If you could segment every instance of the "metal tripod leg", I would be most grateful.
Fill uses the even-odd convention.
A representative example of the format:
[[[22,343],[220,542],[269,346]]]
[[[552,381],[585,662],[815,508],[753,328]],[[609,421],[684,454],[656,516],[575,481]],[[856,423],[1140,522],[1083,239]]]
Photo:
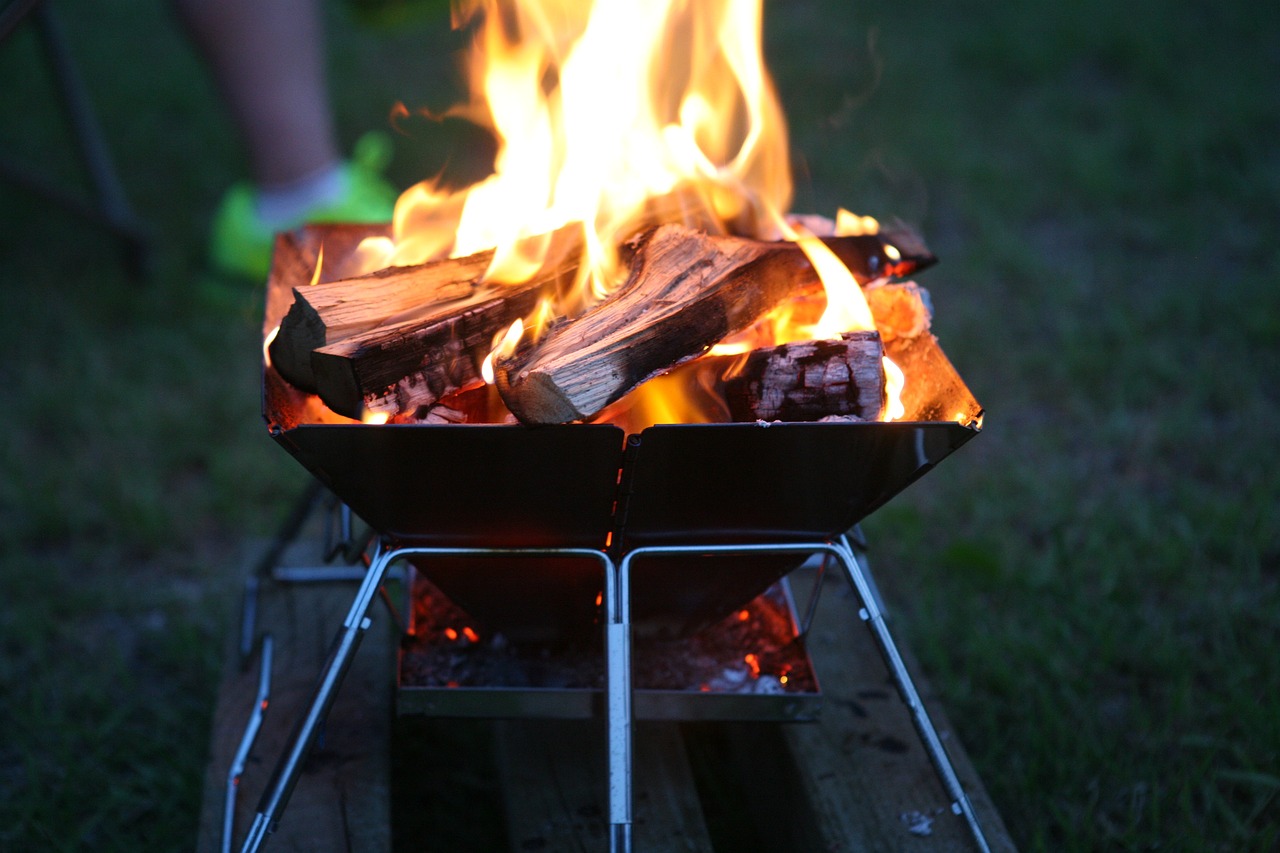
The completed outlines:
[[[223,829],[220,847],[221,853],[231,853],[239,782],[243,774],[250,751],[263,722],[269,701],[272,672],[272,660],[273,640],[271,634],[265,634],[262,640],[260,657],[259,687],[243,734],[228,771],[224,804]]]
[[[629,555],[617,567],[607,566],[604,592],[606,627],[606,713],[608,736],[608,759],[610,835],[610,853],[629,853],[632,849],[632,726],[631,639],[629,596]]]
[[[952,798],[952,812],[959,816],[963,816],[980,851],[990,853],[990,848],[948,755],[922,702],[889,630],[870,571],[856,558],[848,540],[842,538],[840,546],[836,550],[839,561],[844,568],[851,587],[861,602],[859,616],[867,625],[894,680],[903,701],[909,708],[913,722],[948,796]]]
[[[270,578],[273,570],[288,547],[293,544],[306,521],[314,511],[324,491],[321,482],[313,479],[308,482],[273,540],[245,581],[242,598],[239,647],[241,666],[246,667],[256,641],[257,631],[257,611],[259,590],[263,581]]]
[[[336,636],[307,712],[301,720],[260,802],[257,814],[242,848],[245,853],[258,850],[268,834],[274,830],[298,779],[302,765],[327,714],[363,636],[371,624],[367,614],[383,581],[388,565],[404,552],[379,550],[375,553],[342,627]]]
[[[748,545],[670,546],[638,548],[628,553],[619,565],[619,587],[624,596],[628,583],[630,564],[635,557],[679,554],[720,555],[767,553],[821,554],[835,558],[844,569],[851,586],[861,603],[859,615],[866,622],[895,682],[901,696],[911,713],[913,722],[947,794],[952,798],[952,811],[965,819],[978,848],[983,853],[990,853],[990,847],[979,825],[971,804],[960,783],[953,766],[927,713],[887,626],[877,592],[868,567],[858,560],[848,540],[842,537],[838,544],[827,542]],[[630,795],[627,791],[627,819],[630,815]]]
[[[630,851],[631,709],[629,624],[625,586],[618,581],[618,569],[605,553],[593,549],[573,548],[556,549],[540,548],[514,549],[426,547],[409,547],[385,550],[380,539],[368,570],[330,652],[306,715],[302,718],[260,802],[258,812],[241,849],[243,853],[257,852],[277,825],[300,774],[303,763],[339,689],[370,620],[367,614],[392,562],[407,557],[547,557],[551,556],[593,559],[601,565],[604,574],[608,668],[606,705],[609,717],[610,775],[610,815],[620,815],[624,820],[615,821],[611,845],[615,853]]]

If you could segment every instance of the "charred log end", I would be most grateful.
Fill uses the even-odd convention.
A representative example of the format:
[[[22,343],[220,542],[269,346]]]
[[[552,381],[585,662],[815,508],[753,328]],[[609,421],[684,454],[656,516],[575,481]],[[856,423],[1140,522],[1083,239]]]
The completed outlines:
[[[885,383],[881,361],[883,350],[878,332],[849,332],[837,340],[805,341],[754,351],[738,374],[724,383],[724,394],[733,418],[738,421],[764,420],[813,421],[829,416],[854,416],[866,420],[877,420],[883,411]]]
[[[281,330],[268,349],[272,365],[283,378],[301,390],[311,392],[316,391],[316,382],[311,360],[312,351],[325,344],[326,331],[322,321],[295,287],[294,300],[281,322]]]
[[[495,383],[503,402],[522,424],[533,426],[560,424],[587,418],[549,375],[540,371],[518,371],[499,367],[495,372]]]

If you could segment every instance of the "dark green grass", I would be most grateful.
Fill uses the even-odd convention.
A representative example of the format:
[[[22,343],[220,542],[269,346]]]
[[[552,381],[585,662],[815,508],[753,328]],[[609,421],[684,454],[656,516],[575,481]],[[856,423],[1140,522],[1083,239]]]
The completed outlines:
[[[944,262],[920,279],[933,292],[942,344],[989,413],[983,435],[867,522],[876,566],[898,626],[925,667],[1019,846],[1032,850],[1270,850],[1280,843],[1280,441],[1280,99],[1280,14],[1255,4],[1098,3],[1062,5],[770,3],[766,48],[791,122],[799,208],[829,213],[836,206],[918,222]],[[9,426],[0,433],[0,841],[3,849],[185,849],[193,839],[214,687],[236,579],[238,542],[270,529],[301,480],[295,466],[266,439],[257,416],[256,291],[207,276],[200,264],[208,215],[223,189],[242,174],[242,158],[202,70],[161,6],[68,2],[59,5],[131,198],[157,233],[156,275],[144,284],[126,278],[110,239],[15,189],[0,184],[0,380]],[[332,9],[334,93],[344,143],[384,122],[394,101],[443,107],[451,92],[450,39],[437,20],[390,37],[358,29]],[[71,184],[80,178],[33,37],[22,32],[0,47],[0,152]],[[466,160],[458,128],[419,123],[398,140],[392,175],[401,185]]]

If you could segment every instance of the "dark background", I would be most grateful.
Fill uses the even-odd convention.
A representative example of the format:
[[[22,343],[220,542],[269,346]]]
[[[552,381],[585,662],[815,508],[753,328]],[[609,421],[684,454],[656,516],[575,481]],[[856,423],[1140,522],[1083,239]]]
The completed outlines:
[[[918,224],[943,262],[920,278],[936,302],[935,333],[988,413],[984,434],[869,521],[873,559],[899,629],[916,652],[1020,847],[1030,850],[1272,850],[1280,839],[1280,468],[1276,462],[1280,367],[1280,14],[1269,4],[1085,0],[1074,4],[796,2],[766,5],[767,54],[791,125],[799,209],[831,214],[837,206]],[[302,473],[268,440],[258,415],[257,358],[261,287],[216,278],[202,264],[209,215],[246,166],[206,74],[163,3],[56,3],[129,195],[156,238],[152,276],[131,280],[111,238],[38,198],[0,182],[0,533],[0,846],[9,849],[188,849],[194,836],[212,701],[246,540],[270,531],[302,483]],[[390,33],[356,24],[347,5],[329,7],[333,91],[343,145],[386,123],[392,104],[446,106],[455,40],[439,13]],[[37,40],[26,27],[0,47],[0,155],[76,188],[84,184]],[[466,128],[419,123],[397,138],[391,179],[402,187],[468,157]]]

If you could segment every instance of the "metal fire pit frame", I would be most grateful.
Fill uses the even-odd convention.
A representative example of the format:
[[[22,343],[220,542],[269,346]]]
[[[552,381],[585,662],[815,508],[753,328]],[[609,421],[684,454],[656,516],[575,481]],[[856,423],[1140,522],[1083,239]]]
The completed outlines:
[[[424,626],[414,604],[419,594],[414,584],[429,581],[415,569],[407,579],[408,614],[405,627],[409,648],[402,647],[397,669],[396,715],[448,718],[587,720],[604,716],[603,668],[588,675],[580,670],[587,655],[596,660],[594,641],[588,653],[579,648],[567,653],[544,645],[536,645],[539,662],[517,655],[514,660],[503,658],[497,643],[480,646],[471,662],[514,668],[525,676],[534,675],[529,684],[506,675],[474,677],[448,668],[444,661],[427,657],[430,653],[451,647],[455,640],[441,641],[441,626],[429,620]],[[652,661],[656,651],[644,644],[649,638],[637,627],[634,608],[628,607],[633,644],[632,667],[633,719],[640,721],[668,721],[811,722],[818,719],[823,701],[816,669],[804,643],[811,619],[803,622],[787,576],[745,605],[776,609],[772,615],[785,617],[785,634],[766,638],[777,642],[768,666],[770,673],[787,673],[775,691],[748,689],[760,679],[746,680],[747,669],[740,669],[744,682],[722,686],[686,679],[684,687],[646,685],[646,660]],[[717,668],[743,667],[745,646],[726,637],[723,621],[692,637],[681,637],[661,642],[660,658],[683,653],[696,637],[705,641],[702,654],[720,652]],[[545,656],[562,667],[544,681],[536,675]],[[477,572],[490,577],[500,570],[486,565]],[[567,675],[573,684],[560,683]],[[733,618],[733,628],[743,623]],[[447,599],[436,587],[434,593]]]
[[[630,615],[632,566],[636,560],[677,556],[688,557],[769,555],[822,556],[839,564],[859,604],[858,616],[868,627],[949,798],[952,812],[964,819],[979,850],[988,853],[990,849],[977,817],[890,633],[870,572],[858,559],[846,536],[834,541],[791,542],[735,545],[707,544],[638,547],[616,562],[604,551],[588,548],[463,548],[392,545],[379,537],[370,564],[341,629],[336,637],[309,706],[267,787],[241,851],[257,851],[276,827],[299,776],[302,767],[365,632],[372,625],[368,613],[392,562],[413,557],[521,558],[558,557],[593,561],[603,573],[604,586],[606,679],[605,710],[607,732],[609,837],[611,853],[629,853],[632,849],[632,746],[631,629]]]
[[[911,379],[902,397],[907,419],[891,424],[731,424],[658,426],[632,437],[604,424],[525,429],[520,427],[391,425],[383,427],[309,420],[314,408],[268,367],[264,372],[264,413],[271,435],[378,532],[362,583],[336,637],[309,706],[269,783],[242,850],[255,852],[274,829],[370,619],[368,613],[392,562],[419,557],[588,561],[603,574],[610,850],[631,851],[632,692],[631,665],[632,609],[639,611],[635,626],[646,625],[644,584],[632,586],[634,561],[652,561],[657,575],[680,576],[680,567],[702,557],[741,557],[745,563],[776,561],[777,573],[744,598],[744,602],[798,565],[802,556],[818,554],[839,564],[859,604],[858,615],[868,626],[950,800],[984,853],[991,849],[889,631],[869,573],[840,531],[847,530],[977,433],[984,413],[930,334],[886,343],[886,351]],[[493,514],[492,496],[511,493],[510,483],[493,479],[494,471],[475,467],[476,450],[494,451],[552,474],[549,483],[532,478],[514,489],[519,513]],[[741,486],[743,459],[769,460],[765,475],[781,483],[789,471],[806,470],[805,484]],[[287,276],[272,274],[264,336],[288,308]],[[460,496],[433,493],[460,464],[470,485]],[[314,268],[316,248],[277,246],[277,253]],[[685,630],[703,614],[698,608],[678,612]],[[726,500],[708,506],[697,491],[705,486]],[[751,497],[769,497],[765,514]],[[432,580],[466,610],[446,585]]]

